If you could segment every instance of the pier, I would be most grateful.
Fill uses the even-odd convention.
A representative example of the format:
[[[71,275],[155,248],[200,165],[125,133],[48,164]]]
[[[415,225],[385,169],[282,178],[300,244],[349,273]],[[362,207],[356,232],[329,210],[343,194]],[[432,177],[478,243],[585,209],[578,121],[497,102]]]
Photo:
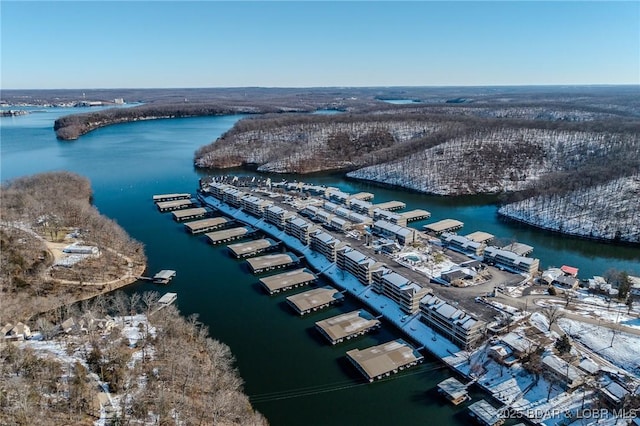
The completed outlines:
[[[160,307],[165,307],[170,305],[174,303],[177,299],[177,293],[165,293],[158,301],[158,305],[159,303]]]
[[[315,323],[317,330],[333,345],[365,334],[381,326],[381,322],[365,310],[357,310],[350,312],[335,316]]]
[[[173,214],[174,220],[181,222],[188,220],[201,218],[206,216],[210,212],[205,208],[200,207],[196,208],[191,208],[182,210],[174,211]]]
[[[188,222],[184,224],[185,228],[188,232],[192,234],[196,234],[203,233],[220,229],[225,226],[232,222],[228,219],[223,217],[216,217],[212,218],[209,218]]]
[[[486,232],[480,231],[476,231],[466,235],[466,238],[475,242],[480,243],[484,243],[486,244],[492,241],[495,237],[494,235]]]
[[[155,203],[168,201],[181,200],[190,200],[192,196],[190,193],[172,193],[168,194],[161,194],[153,195],[153,200]]]
[[[282,253],[280,254],[273,254],[247,259],[247,262],[252,273],[257,274],[273,270],[285,268],[299,263],[300,259],[292,253]]]
[[[166,201],[156,203],[157,208],[162,212],[166,212],[179,210],[188,208],[194,206],[194,202],[189,199],[178,199],[180,200]]]
[[[430,218],[432,214],[428,211],[420,209],[414,209],[414,210],[403,212],[397,213],[401,216],[407,221],[405,222],[411,222]]]
[[[514,242],[506,246],[502,247],[502,250],[505,250],[514,253],[519,256],[527,256],[533,252],[534,247],[526,244]]]
[[[253,234],[258,231],[256,229],[249,226],[245,226],[243,227],[239,227],[216,231],[205,234],[206,236],[213,245],[227,242],[247,237]]]
[[[455,405],[458,405],[463,402],[470,398],[467,391],[467,386],[460,382],[456,379],[453,376],[443,381],[438,384],[438,392],[444,396],[449,401]]]
[[[280,243],[268,238],[241,243],[232,244],[228,246],[229,250],[236,259],[245,258],[253,256],[260,253],[275,249],[280,245]]]
[[[485,400],[481,400],[476,402],[469,406],[469,412],[470,416],[474,418],[479,424],[486,426],[498,426],[503,424],[505,420],[501,417],[499,412]]]
[[[286,298],[288,304],[301,316],[311,312],[320,310],[336,303],[342,302],[344,298],[343,294],[335,288],[328,286],[324,286],[301,293],[290,296]]]
[[[153,276],[152,281],[155,283],[164,284],[168,284],[176,275],[176,271],[172,270],[162,270]]]
[[[393,200],[395,201],[381,202],[383,203],[373,204],[371,209],[375,210],[376,208],[389,211],[394,211],[398,210],[403,209],[407,206],[404,202]]]
[[[452,232],[461,229],[464,225],[464,223],[460,221],[452,219],[446,219],[430,224],[428,224],[423,227],[424,229],[433,233],[439,235],[445,232]]]
[[[305,268],[296,270],[275,275],[262,278],[259,280],[262,285],[267,291],[271,295],[298,287],[308,285],[316,280],[316,276]]]
[[[414,366],[422,362],[424,358],[419,352],[410,345],[400,338],[380,345],[370,347],[364,350],[356,349],[351,350],[346,353],[347,357],[352,364],[371,382],[387,377],[409,367]]]

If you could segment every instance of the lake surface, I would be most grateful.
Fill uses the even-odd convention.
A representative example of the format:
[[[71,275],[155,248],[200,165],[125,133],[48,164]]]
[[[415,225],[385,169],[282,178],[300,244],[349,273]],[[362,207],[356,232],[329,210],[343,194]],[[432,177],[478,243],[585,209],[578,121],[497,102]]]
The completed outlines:
[[[322,340],[312,327],[316,321],[361,307],[356,300],[348,299],[344,305],[300,318],[294,315],[285,304],[285,295],[270,297],[264,294],[243,263],[231,258],[224,246],[214,247],[205,242],[205,238],[188,235],[168,214],[160,214],[151,201],[152,194],[172,192],[195,192],[199,175],[193,167],[193,153],[198,147],[215,139],[233,125],[241,116],[208,117],[137,122],[95,130],[76,141],[57,141],[52,129],[54,118],[83,109],[51,109],[25,116],[1,118],[1,143],[0,175],[3,181],[17,176],[52,170],[70,170],[91,178],[97,209],[121,224],[132,236],[145,244],[151,274],[163,269],[176,269],[177,276],[168,287],[158,287],[148,283],[133,284],[128,291],[143,290],[174,291],[178,293],[178,306],[184,314],[198,313],[200,321],[209,327],[212,336],[228,344],[233,351],[248,394],[255,397],[255,406],[274,425],[298,425],[359,424],[384,425],[414,422],[425,424],[468,424],[464,406],[455,408],[439,399],[434,390],[437,383],[451,374],[432,358],[426,357],[424,365],[381,383],[365,384],[343,355],[347,350],[366,347],[403,336],[388,323],[377,333],[333,347]],[[581,277],[603,274],[610,266],[640,274],[640,249],[616,246],[561,236],[498,220],[491,197],[441,198],[376,186],[328,175],[300,178],[315,183],[336,186],[348,192],[368,191],[376,193],[376,202],[397,199],[406,202],[408,208],[423,208],[433,213],[431,221],[449,217],[465,222],[464,232],[483,230],[508,240],[516,240],[535,246],[534,256],[540,257],[543,266],[567,264],[579,267]],[[475,401],[482,395],[473,394]]]

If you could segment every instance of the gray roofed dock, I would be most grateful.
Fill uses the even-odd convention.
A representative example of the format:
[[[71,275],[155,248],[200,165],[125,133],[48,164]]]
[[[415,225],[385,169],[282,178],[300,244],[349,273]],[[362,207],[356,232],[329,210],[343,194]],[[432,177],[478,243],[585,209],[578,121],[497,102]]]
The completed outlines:
[[[256,254],[262,253],[266,251],[272,250],[278,247],[281,244],[271,239],[266,238],[242,243],[237,243],[229,245],[228,248],[235,258],[243,258],[250,257]]]
[[[262,278],[259,280],[262,285],[267,291],[271,295],[298,287],[310,284],[316,280],[316,276],[305,268],[296,270],[275,275]]]
[[[455,405],[458,405],[463,402],[470,398],[467,391],[467,386],[462,383],[453,377],[451,377],[443,381],[438,384],[438,389],[439,393],[443,394],[447,399]]]
[[[481,400],[476,402],[469,406],[469,412],[470,416],[476,419],[480,424],[488,426],[495,426],[502,425],[504,421],[499,412],[485,400]]]
[[[184,224],[185,228],[189,233],[194,234],[202,233],[216,230],[228,225],[228,224],[233,222],[228,219],[223,217],[216,217],[212,218],[207,218],[188,222]]]
[[[157,208],[162,212],[174,211],[177,210],[186,209],[190,207],[194,206],[194,202],[190,199],[178,199],[180,200],[164,201],[156,203]]]
[[[204,217],[209,214],[209,210],[205,208],[201,207],[191,208],[182,210],[174,211],[173,216],[176,221],[181,222],[192,219],[196,219]]]
[[[158,272],[158,273],[154,275],[152,279],[154,283],[166,284],[177,275],[175,270],[162,270]]]
[[[495,237],[494,235],[486,232],[480,231],[476,231],[466,235],[466,238],[475,242],[480,243],[488,243],[494,239]]]
[[[347,357],[356,367],[370,382],[387,377],[404,369],[418,364],[422,362],[424,358],[419,352],[410,345],[400,338],[389,342],[362,350],[356,349],[347,352]]]
[[[243,227],[239,227],[216,231],[205,234],[206,236],[213,245],[227,242],[247,237],[255,233],[256,229],[249,226],[245,226]]]
[[[509,251],[516,254],[520,256],[527,256],[533,252],[534,247],[523,243],[514,242],[506,246],[502,247],[502,251],[503,250]]]
[[[311,312],[319,310],[344,300],[343,294],[335,288],[328,286],[324,286],[293,295],[286,298],[289,305],[301,316]]]
[[[317,329],[333,345],[367,333],[381,326],[381,322],[365,310],[357,310],[351,312],[338,315],[315,323]]]
[[[160,202],[179,200],[187,200],[191,199],[191,194],[189,193],[170,193],[168,194],[161,194],[153,195],[153,201],[157,203]]]
[[[300,259],[292,253],[280,253],[278,254],[270,254],[248,259],[247,262],[252,273],[257,274],[273,270],[285,268],[299,263]]]
[[[425,210],[421,209],[415,209],[405,212],[398,213],[402,216],[402,217],[406,219],[407,222],[409,222],[426,219],[430,218],[431,214],[431,213]]]

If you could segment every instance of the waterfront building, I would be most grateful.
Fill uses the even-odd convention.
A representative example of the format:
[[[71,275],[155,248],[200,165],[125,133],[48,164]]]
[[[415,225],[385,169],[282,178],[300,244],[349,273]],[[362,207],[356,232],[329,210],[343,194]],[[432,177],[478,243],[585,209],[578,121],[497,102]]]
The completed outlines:
[[[246,194],[245,192],[241,191],[234,187],[229,187],[223,190],[223,202],[237,208],[241,207],[242,199]]]
[[[337,258],[337,249],[347,245],[326,232],[319,230],[311,234],[310,241],[311,248],[321,254],[331,262],[336,262]]]
[[[466,348],[474,346],[484,337],[485,323],[466,312],[440,299],[431,293],[422,298],[420,302],[421,320],[431,327],[435,328],[439,332],[461,348]]]
[[[248,213],[254,216],[258,217],[262,217],[266,208],[273,205],[273,201],[267,200],[251,195],[246,195],[241,200],[241,205],[243,210]]]
[[[400,307],[402,311],[408,314],[413,314],[419,311],[420,300],[425,296],[431,292],[430,289],[424,287],[412,281],[390,269],[383,267],[373,271],[373,281],[372,288],[376,293],[382,294],[395,302]]]
[[[485,248],[483,255],[485,263],[497,265],[513,272],[532,275],[538,272],[539,268],[539,259],[531,258],[519,255],[510,251],[500,249],[494,246],[490,246]]]
[[[469,256],[480,257],[483,255],[486,244],[477,242],[463,236],[451,233],[445,232],[440,235],[443,246],[459,252]]]
[[[284,229],[288,219],[295,217],[295,213],[289,211],[280,207],[275,205],[271,205],[264,209],[264,217],[266,222],[274,225],[280,229]]]
[[[285,224],[285,233],[292,236],[296,238],[304,244],[307,245],[310,243],[310,236],[312,232],[318,229],[318,226],[311,223],[301,218],[295,217],[288,220]]]
[[[378,269],[384,265],[384,264],[375,260],[352,248],[337,250],[336,261],[340,267],[353,275],[364,285],[370,285],[373,281],[372,275],[374,270]]]
[[[378,220],[373,225],[372,232],[377,235],[396,240],[401,246],[405,246],[414,242],[417,240],[417,231],[412,228],[404,227],[382,220]]]
[[[213,182],[209,184],[208,191],[212,196],[220,200],[223,200],[224,192],[226,189],[231,188],[229,185],[219,182]]]

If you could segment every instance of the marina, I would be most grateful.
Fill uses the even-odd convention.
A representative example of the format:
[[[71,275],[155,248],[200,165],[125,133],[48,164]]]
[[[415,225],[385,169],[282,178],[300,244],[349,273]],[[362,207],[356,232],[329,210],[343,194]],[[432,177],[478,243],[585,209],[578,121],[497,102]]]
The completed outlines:
[[[454,405],[458,405],[463,402],[469,399],[469,396],[467,390],[467,386],[462,383],[453,377],[450,377],[443,381],[438,384],[438,392],[444,396],[449,401]]]
[[[504,423],[504,419],[500,415],[499,411],[497,410],[486,401],[485,400],[481,400],[476,402],[469,406],[469,415],[473,418],[480,424],[486,426],[499,426]]]
[[[252,273],[256,274],[289,267],[300,263],[300,259],[292,253],[283,253],[279,254],[270,254],[248,259],[247,262]]]
[[[401,212],[397,214],[401,215],[406,221],[406,222],[410,222],[422,220],[427,219],[431,217],[431,213],[425,210],[421,209],[415,209],[405,212]]]
[[[333,345],[365,334],[380,327],[381,322],[365,310],[357,310],[352,312],[341,314],[315,323],[317,330]]]
[[[173,214],[174,220],[181,222],[188,220],[201,218],[206,216],[210,212],[206,208],[200,207],[195,208],[190,208],[182,210],[174,211]]]
[[[190,200],[191,198],[191,194],[189,193],[170,193],[168,194],[161,194],[153,195],[153,201],[157,203],[160,202],[179,200]]]
[[[344,297],[340,291],[330,286],[324,286],[290,296],[286,298],[287,302],[298,314],[302,316],[311,312],[317,311],[343,301]]]
[[[185,229],[192,234],[197,234],[217,230],[229,225],[229,224],[233,222],[226,218],[222,217],[216,217],[212,218],[209,218],[188,222],[184,224]]]
[[[194,206],[194,203],[189,199],[177,199],[179,200],[165,201],[156,203],[157,208],[162,212],[166,212],[184,209]]]
[[[410,345],[400,338],[380,345],[370,347],[362,350],[358,349],[349,350],[346,354],[348,359],[365,377],[370,382],[384,378],[410,367],[414,366],[422,362],[424,358],[419,352]]]
[[[273,250],[280,246],[280,242],[278,242],[268,238],[260,239],[242,243],[237,243],[228,245],[228,249],[235,258],[247,258],[266,251]]]
[[[308,270],[304,268],[300,269],[275,275],[261,278],[259,281],[269,294],[271,295],[298,287],[308,285],[316,281],[316,276]]]
[[[256,229],[249,226],[242,226],[244,227],[239,227],[216,231],[205,234],[209,241],[214,245],[224,243],[235,240],[251,236],[258,231]]]

